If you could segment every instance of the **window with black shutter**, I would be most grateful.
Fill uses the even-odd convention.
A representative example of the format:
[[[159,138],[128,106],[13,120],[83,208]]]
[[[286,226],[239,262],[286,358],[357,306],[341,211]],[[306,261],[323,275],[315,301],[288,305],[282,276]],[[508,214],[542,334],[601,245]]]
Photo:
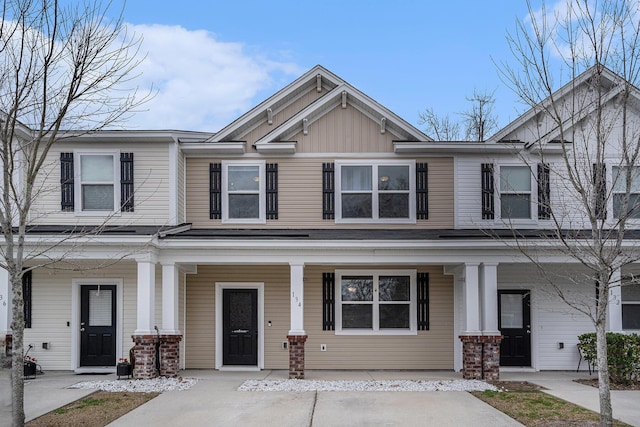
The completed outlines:
[[[323,273],[323,321],[322,319],[323,330],[335,330],[335,273]]]
[[[550,169],[548,164],[537,164],[538,186],[538,219],[546,220],[551,218],[550,191]]]
[[[334,170],[334,163],[323,163],[323,219],[335,219],[335,198],[334,191],[335,193]]]
[[[417,275],[417,326],[418,330],[429,330],[429,273],[419,272]]]
[[[23,273],[22,279],[23,301],[23,310],[24,314],[25,328],[31,328],[32,322],[32,271],[30,270]]]
[[[605,220],[607,215],[606,204],[607,204],[606,171],[606,164],[602,163],[600,164],[594,163],[592,167],[595,203],[594,204],[594,214],[596,219]]]
[[[495,215],[494,200],[494,165],[489,163],[481,164],[481,174],[482,196],[482,219],[494,219]]]
[[[221,163],[211,163],[209,170],[209,182],[210,204],[210,219],[221,219],[222,215],[222,187],[222,167]]]
[[[428,163],[416,163],[416,218],[419,220],[424,220],[428,219]]]
[[[61,171],[61,176],[60,180],[61,184],[61,210],[64,212],[74,212],[74,200],[75,196],[74,191],[74,154],[72,153],[60,153]]]
[[[121,153],[120,157],[121,185],[121,212],[134,212],[134,153]]]
[[[269,220],[274,220],[278,219],[278,164],[272,163],[268,163],[266,166],[266,218]]]

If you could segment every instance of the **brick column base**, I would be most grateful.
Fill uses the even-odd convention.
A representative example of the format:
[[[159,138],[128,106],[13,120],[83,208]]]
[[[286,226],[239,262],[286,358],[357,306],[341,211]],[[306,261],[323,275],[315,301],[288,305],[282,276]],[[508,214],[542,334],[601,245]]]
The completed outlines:
[[[131,335],[135,345],[133,350],[135,359],[133,373],[134,378],[139,379],[148,379],[157,377],[159,373],[156,368],[156,343],[159,341],[157,335]]]
[[[289,379],[304,379],[305,351],[304,353],[305,343],[307,339],[307,335],[288,335],[289,351]]]
[[[475,336],[459,336],[463,344],[463,379],[490,380],[499,380],[500,347],[502,336],[497,336],[477,335]]]
[[[180,350],[179,345],[183,335],[159,335],[160,343],[160,375],[166,377],[176,377],[180,367],[179,358]]]

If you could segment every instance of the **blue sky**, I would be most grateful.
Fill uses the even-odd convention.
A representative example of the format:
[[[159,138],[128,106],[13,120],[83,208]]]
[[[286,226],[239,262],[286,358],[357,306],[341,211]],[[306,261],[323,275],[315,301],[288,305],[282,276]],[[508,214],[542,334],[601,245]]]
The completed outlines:
[[[503,127],[525,109],[512,92],[501,82],[494,61],[515,63],[506,40],[507,31],[515,32],[516,20],[525,18],[527,12],[525,0],[490,0],[482,2],[465,0],[433,1],[341,1],[329,0],[320,2],[195,0],[165,1],[128,0],[123,17],[131,28],[144,37],[142,51],[147,53],[140,82],[143,88],[152,82],[159,93],[146,107],[149,111],[133,117],[126,127],[155,129],[174,128],[192,130],[216,131],[317,64],[322,65],[416,126],[419,112],[430,106],[440,114],[452,115],[469,107],[465,98],[477,90],[495,91],[495,110]]]

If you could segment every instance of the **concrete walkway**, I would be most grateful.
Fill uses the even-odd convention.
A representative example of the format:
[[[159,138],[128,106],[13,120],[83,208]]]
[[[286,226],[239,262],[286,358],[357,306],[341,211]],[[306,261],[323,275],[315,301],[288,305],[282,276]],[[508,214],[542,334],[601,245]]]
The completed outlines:
[[[545,392],[562,399],[599,413],[599,397],[597,388],[576,383],[573,379],[578,378],[597,378],[597,374],[590,375],[583,373],[577,374],[572,372],[560,371],[524,372],[501,372],[501,380],[526,381],[537,384],[546,388]],[[612,405],[614,418],[634,426],[640,426],[640,391],[615,391],[611,391],[612,399]]]
[[[229,425],[256,426],[405,426],[448,425],[482,427],[516,426],[520,424],[465,392],[306,392],[296,393],[274,392],[241,392],[236,389],[246,379],[283,379],[287,377],[287,371],[227,372],[203,370],[182,371],[181,376],[200,379],[192,389],[185,391],[166,392],[112,423],[111,427],[144,425],[165,426],[225,426]],[[67,372],[49,372],[25,383],[25,413],[28,421],[89,394],[92,390],[67,389],[71,385],[83,381],[116,379],[116,375],[77,375]],[[573,382],[574,378],[589,378],[587,373],[555,372],[501,372],[501,379],[533,382],[547,388],[545,392],[598,412],[598,389]],[[341,379],[360,380],[421,379],[425,380],[460,379],[460,373],[444,371],[307,371],[307,379],[330,380]],[[640,426],[640,391],[612,391],[614,417],[634,426]],[[10,425],[10,400],[8,375],[0,377],[0,426]]]

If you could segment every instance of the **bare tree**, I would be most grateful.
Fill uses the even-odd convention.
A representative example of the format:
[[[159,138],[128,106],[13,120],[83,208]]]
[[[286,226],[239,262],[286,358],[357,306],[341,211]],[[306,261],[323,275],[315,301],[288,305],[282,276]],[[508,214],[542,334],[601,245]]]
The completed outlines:
[[[498,129],[497,119],[493,111],[493,106],[495,102],[494,93],[485,92],[481,92],[474,90],[473,96],[465,98],[471,103],[471,108],[463,112],[459,113],[463,118],[466,140],[473,141],[483,141],[494,132]]]
[[[429,135],[440,141],[450,141],[459,140],[461,135],[461,126],[464,131],[464,139],[470,141],[483,141],[498,128],[498,122],[493,110],[493,105],[495,102],[494,93],[482,92],[474,90],[473,96],[465,98],[471,103],[471,107],[467,110],[456,114],[462,118],[461,122],[455,121],[448,115],[444,116],[440,116],[430,107],[423,112],[419,113],[418,124],[425,126],[424,131]]]
[[[37,253],[27,251],[26,241],[29,215],[35,198],[44,190],[39,183],[49,150],[61,138],[92,132],[122,121],[145,99],[137,97],[136,91],[125,88],[139,60],[137,56],[140,39],[127,34],[123,24],[121,10],[115,19],[109,18],[110,1],[103,5],[100,1],[60,2],[53,0],[7,0],[2,3],[2,20],[0,24],[0,158],[2,164],[2,195],[0,201],[0,224],[3,240],[0,250],[0,267],[8,272],[13,299],[11,328],[13,336],[12,371],[12,419],[14,427],[24,425],[23,344],[24,321],[23,308],[22,279],[25,270],[37,267],[37,261],[27,263],[47,251],[40,246]],[[63,129],[80,129],[72,133]]]
[[[540,180],[537,185],[546,186],[550,180],[558,191],[550,200],[538,200],[553,227],[553,239],[538,245],[530,241],[517,241],[518,245],[540,270],[543,277],[549,277],[541,260],[551,245],[587,271],[579,281],[591,289],[582,289],[583,294],[593,295],[593,286],[597,287],[599,298],[591,297],[591,305],[563,293],[559,287],[554,288],[559,298],[591,319],[597,335],[597,360],[601,426],[613,426],[606,339],[606,325],[609,295],[612,288],[623,285],[618,271],[638,259],[638,249],[627,239],[629,219],[640,217],[637,195],[640,166],[640,126],[638,122],[637,107],[640,95],[637,85],[640,72],[640,15],[637,2],[624,0],[564,0],[551,9],[534,10],[528,1],[528,19],[517,22],[516,31],[507,37],[518,66],[503,64],[499,67],[504,79],[531,109],[529,117],[535,123],[522,158],[531,163],[539,152],[537,160],[550,166],[548,177]],[[545,153],[550,146],[557,146],[555,158]],[[567,84],[558,90],[557,82],[567,80]]]
[[[432,108],[429,108],[419,114],[418,124],[424,125],[424,131],[429,135],[440,141],[447,141],[458,140],[460,137],[460,127],[459,123],[455,122],[447,115],[443,117],[439,116]]]

